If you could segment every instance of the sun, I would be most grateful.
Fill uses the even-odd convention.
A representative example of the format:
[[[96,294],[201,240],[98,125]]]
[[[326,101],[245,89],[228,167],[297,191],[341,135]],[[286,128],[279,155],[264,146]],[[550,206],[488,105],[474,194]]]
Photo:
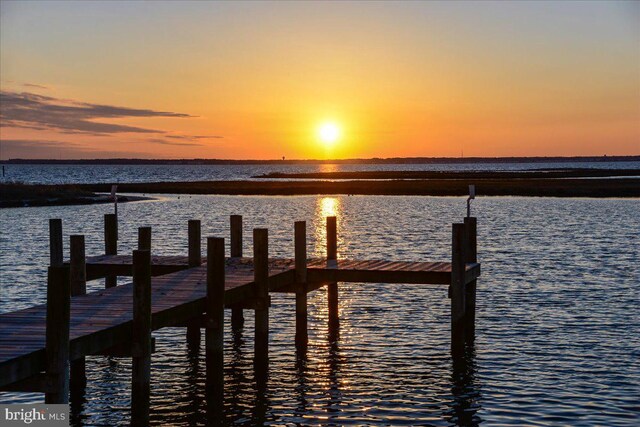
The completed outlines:
[[[340,138],[341,134],[341,130],[338,124],[331,122],[325,122],[319,126],[317,131],[317,135],[320,141],[326,146],[333,146]]]

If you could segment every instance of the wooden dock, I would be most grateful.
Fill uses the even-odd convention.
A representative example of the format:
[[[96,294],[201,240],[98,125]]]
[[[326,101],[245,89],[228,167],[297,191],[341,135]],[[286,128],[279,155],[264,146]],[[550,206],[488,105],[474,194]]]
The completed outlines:
[[[242,324],[244,309],[255,310],[255,363],[256,381],[265,380],[268,368],[269,292],[295,292],[296,330],[295,343],[297,351],[305,353],[307,345],[307,294],[324,287],[328,290],[329,328],[339,328],[338,307],[338,282],[355,282],[424,284],[447,286],[451,304],[452,351],[454,355],[475,338],[475,286],[481,270],[476,258],[476,219],[470,217],[452,227],[452,259],[446,262],[409,262],[385,260],[351,260],[338,258],[335,217],[327,217],[327,258],[310,260],[306,254],[306,223],[297,221],[294,228],[295,257],[290,259],[269,258],[267,229],[254,229],[254,252],[251,258],[242,256],[242,217],[231,216],[231,256],[225,256],[225,239],[207,237],[207,255],[202,258],[200,221],[189,221],[189,256],[151,256],[151,228],[139,228],[138,250],[131,255],[117,255],[117,217],[105,214],[105,255],[85,257],[84,236],[71,236],[70,257],[65,263],[62,254],[62,225],[60,220],[50,221],[51,263],[48,274],[47,303],[22,310],[0,314],[0,391],[44,392],[47,403],[67,403],[70,389],[85,385],[84,358],[91,355],[107,355],[133,358],[132,387],[132,423],[142,425],[148,422],[149,404],[150,361],[153,350],[151,331],[172,326],[186,326],[188,343],[199,346],[204,329],[207,372],[207,403],[212,419],[220,416],[223,394],[223,309],[232,309],[232,328]],[[105,277],[105,289],[87,294],[86,281]],[[132,282],[116,287],[116,276],[132,276]]]

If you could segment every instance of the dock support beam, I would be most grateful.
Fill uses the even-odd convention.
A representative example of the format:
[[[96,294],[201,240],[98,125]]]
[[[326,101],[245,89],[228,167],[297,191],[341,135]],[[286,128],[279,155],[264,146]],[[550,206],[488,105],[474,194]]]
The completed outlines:
[[[150,376],[152,343],[151,338],[151,269],[150,250],[135,250],[133,254],[133,295],[132,350],[133,359],[132,366],[132,384],[131,425],[149,425],[150,397]]]
[[[465,271],[464,251],[465,241],[464,243],[465,228],[464,224],[452,224],[452,253],[451,276],[450,292],[451,300],[451,350],[453,356],[461,355],[464,350],[464,345],[465,335],[464,331],[465,319],[465,287],[464,283]]]
[[[117,255],[118,227],[118,220],[116,214],[104,214],[104,231],[105,253],[107,255]],[[117,276],[113,275],[107,275],[105,278],[105,287],[108,288],[113,287],[117,285]]]
[[[85,235],[72,235],[70,238],[70,261],[69,265],[70,285],[70,292],[71,296],[86,295],[86,285],[87,278],[86,273],[86,262],[85,239]],[[75,391],[84,389],[86,385],[85,358],[82,357],[71,362],[70,383],[71,389]]]
[[[152,231],[151,227],[138,227],[138,250],[144,250],[151,251],[151,241]]]
[[[63,263],[63,244],[62,219],[50,219],[49,222],[50,248],[50,266],[61,266]]]
[[[200,220],[188,220],[188,264],[190,268],[200,266],[202,262],[201,255],[201,224]],[[195,317],[187,323],[187,343],[190,348],[199,348],[201,340],[200,327],[200,317]]]
[[[223,354],[224,340],[224,314],[225,270],[225,243],[223,238],[208,237],[207,242],[207,286],[205,328],[206,372],[206,389],[208,422],[213,425],[213,421],[221,421],[223,417],[224,397],[224,358]]]
[[[473,343],[475,339],[476,296],[476,279],[465,285],[465,331],[467,343]],[[474,217],[464,217],[465,237],[464,259],[466,263],[477,263],[477,219]]]
[[[241,258],[243,255],[243,219],[241,215],[230,215],[230,256],[233,258]],[[244,322],[243,308],[237,306],[232,308],[231,319],[232,330],[243,328]]]
[[[329,330],[333,335],[338,331],[339,323],[338,285],[336,281],[328,284],[327,290],[329,326]],[[327,265],[330,267],[337,262],[337,224],[335,216],[326,217],[326,230],[327,234],[326,238],[327,244]]]
[[[268,261],[268,229],[253,229],[253,235],[254,257],[254,282],[255,312],[255,334],[254,357],[254,367],[257,381],[259,386],[266,384],[266,380],[268,369],[269,314],[269,304],[268,281],[269,270]]]
[[[307,259],[306,236],[306,221],[296,221],[294,228],[295,260],[295,277],[296,281],[295,285],[296,297],[296,330],[295,341],[297,349],[302,352],[306,351],[308,343],[307,306]]]
[[[52,404],[67,404],[69,400],[69,358],[70,298],[70,291],[69,268],[62,266],[51,266],[48,270],[47,299],[46,326],[46,372],[49,384],[48,391],[45,395],[45,403]]]

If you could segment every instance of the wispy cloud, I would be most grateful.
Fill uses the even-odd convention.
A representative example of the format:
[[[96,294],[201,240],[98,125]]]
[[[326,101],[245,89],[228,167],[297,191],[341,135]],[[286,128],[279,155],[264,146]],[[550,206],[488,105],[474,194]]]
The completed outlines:
[[[48,140],[8,139],[3,139],[0,144],[0,159],[22,158],[27,159],[62,158],[88,158],[111,157],[145,157],[145,152],[129,151],[113,151],[90,148],[78,143],[64,142],[60,141]]]
[[[149,138],[151,139],[146,139],[145,142],[164,145],[186,146],[200,146],[204,145],[204,144],[192,142],[181,142],[175,141],[159,138]]]
[[[29,88],[40,89],[49,90],[50,88],[46,86],[37,84],[29,83],[23,83],[22,86]]]
[[[219,139],[223,138],[223,136],[217,135],[166,135],[164,136],[168,138],[183,139],[193,140],[204,139]]]
[[[137,109],[117,106],[87,103],[74,100],[69,100],[25,92],[0,91],[0,113],[1,125],[7,127],[15,127],[42,130],[56,130],[63,133],[99,135],[106,135],[120,133],[165,133],[164,131],[120,124],[98,122],[93,120],[115,119],[139,117],[165,117],[186,118],[195,117],[188,114],[142,109]]]

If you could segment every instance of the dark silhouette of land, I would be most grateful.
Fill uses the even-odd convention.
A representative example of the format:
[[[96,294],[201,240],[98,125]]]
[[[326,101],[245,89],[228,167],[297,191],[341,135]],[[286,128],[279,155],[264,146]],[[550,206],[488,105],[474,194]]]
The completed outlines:
[[[456,179],[368,181],[364,180],[330,181],[209,181],[193,182],[167,182],[118,184],[118,191],[129,193],[213,194],[240,195],[307,195],[311,194],[378,195],[462,196],[468,194],[468,186],[473,183],[476,187],[476,193],[480,196],[540,196],[563,197],[640,197],[640,178],[561,178],[559,179]],[[111,184],[89,184],[78,186],[83,189],[96,192],[108,192]]]
[[[583,178],[606,177],[640,177],[640,169],[603,169],[587,168],[577,169],[541,169],[521,171],[350,171],[328,172],[292,173],[274,172],[253,177],[256,178],[283,179],[527,179],[536,178],[540,179],[559,178]]]
[[[574,162],[621,162],[640,161],[640,155],[628,156],[606,156],[549,157],[419,157],[387,158],[324,159],[326,160],[312,159],[243,160],[221,159],[146,159],[124,158],[98,159],[18,159],[0,160],[0,164],[81,164],[93,165],[97,164],[112,165],[140,165],[151,164],[160,165],[164,164],[209,165],[254,165],[293,164],[470,164],[515,163],[551,163]]]
[[[45,206],[64,205],[73,205],[103,203],[109,203],[113,202],[112,198],[108,195],[95,194],[94,192],[83,189],[76,185],[34,185],[18,183],[4,183],[0,185],[0,208],[11,207]],[[118,202],[124,202],[141,200],[146,199],[143,197],[133,196],[118,196]]]
[[[640,197],[640,169],[548,169],[532,171],[457,171],[453,172],[425,171],[388,171],[309,173],[273,173],[260,176],[271,180],[118,183],[118,193],[260,195],[311,195],[315,194],[344,195],[411,195],[434,196],[463,196],[468,194],[468,185],[476,185],[476,193],[481,196],[598,197]],[[93,184],[38,185],[18,183],[2,183],[0,187],[0,207],[11,207],[103,203],[112,201],[109,196],[95,193],[110,193],[111,183]],[[139,196],[119,196],[119,201],[141,200]]]

